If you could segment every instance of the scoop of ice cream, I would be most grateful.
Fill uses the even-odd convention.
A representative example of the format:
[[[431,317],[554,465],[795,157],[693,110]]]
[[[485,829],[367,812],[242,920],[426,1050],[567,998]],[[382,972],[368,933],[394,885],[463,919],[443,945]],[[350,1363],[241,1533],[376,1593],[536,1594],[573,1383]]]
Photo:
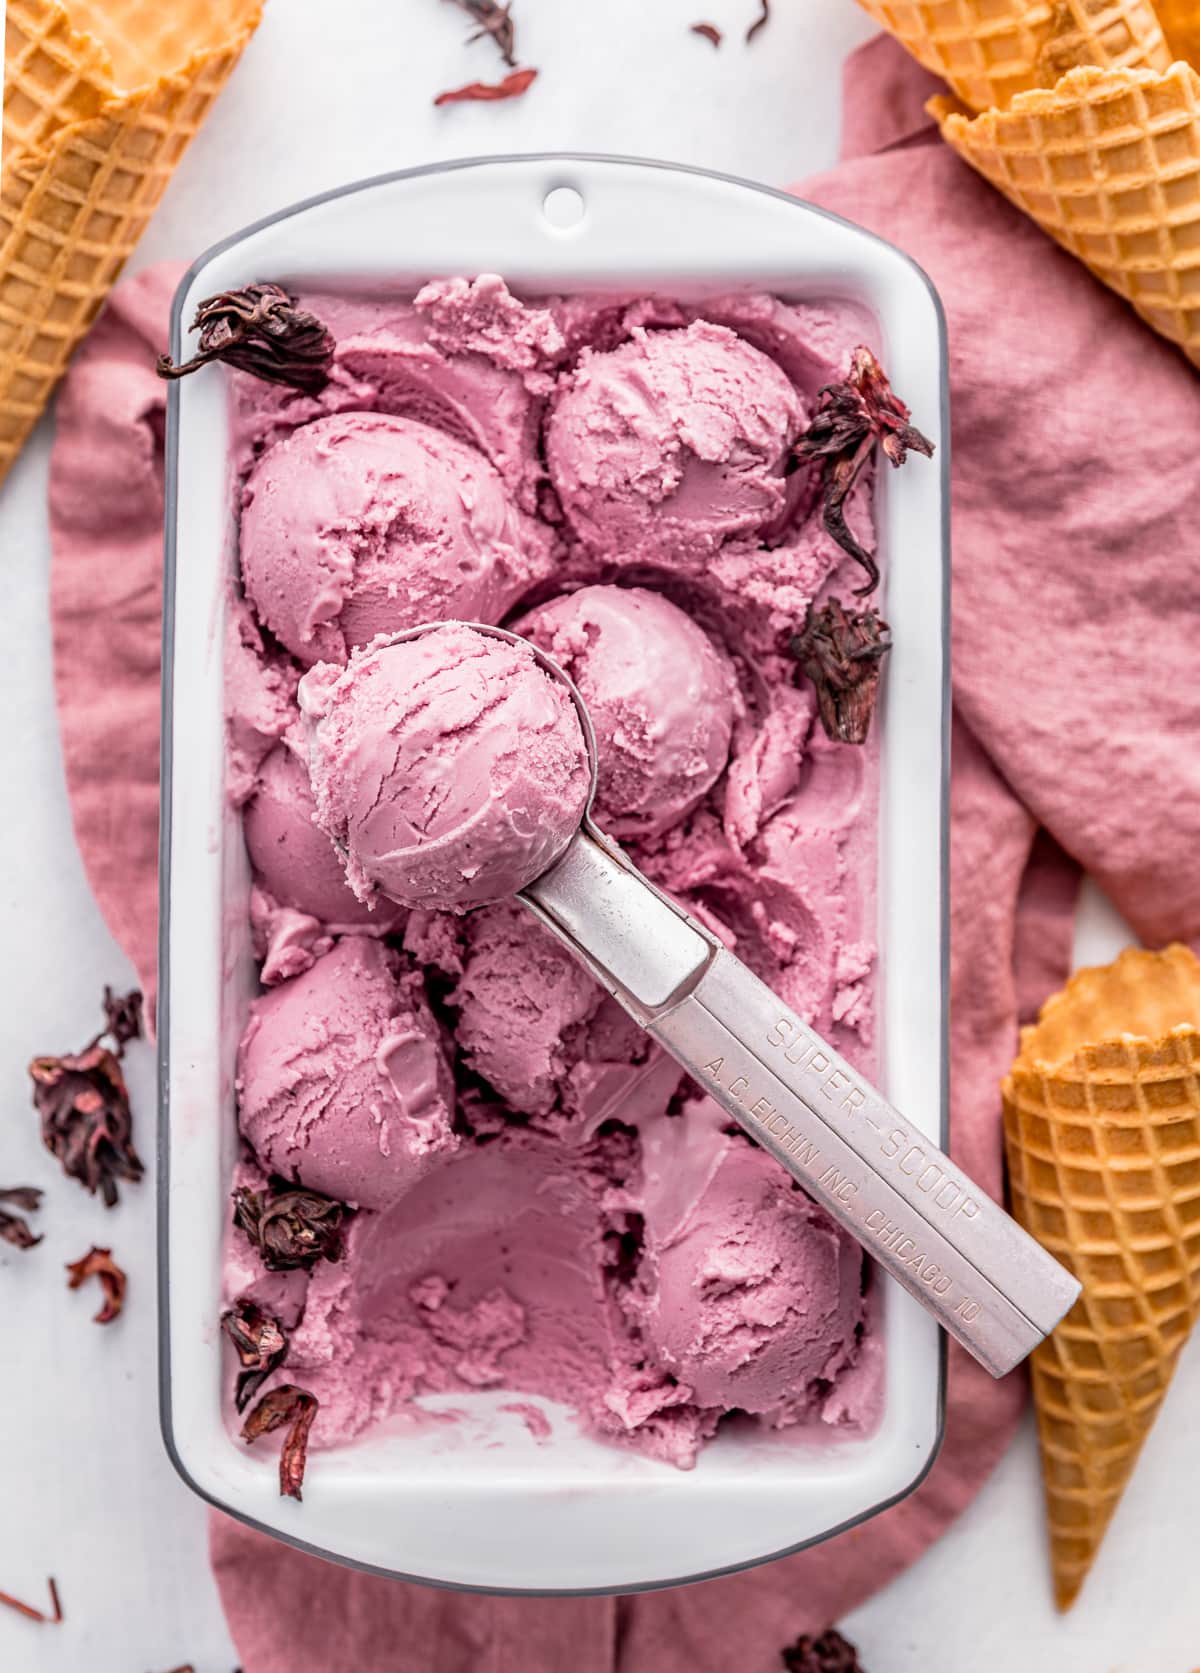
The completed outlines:
[[[667,599],[643,589],[593,586],[555,600],[526,617],[518,629],[550,654],[573,679],[588,707],[597,739],[598,781],[595,812],[599,825],[616,837],[653,836],[679,822],[697,804],[720,775],[729,754],[736,680],[729,659],[691,618]]]
[[[245,587],[262,622],[307,666],[319,660],[344,661],[348,651],[380,634],[451,616],[498,621],[544,564],[545,537],[517,511],[498,473],[479,452],[439,430],[410,418],[350,411],[320,418],[269,448],[251,475],[244,491],[239,554]]]
[[[375,1210],[390,1206],[458,1143],[452,1128],[454,1084],[419,974],[396,974],[391,953],[371,937],[347,936],[301,975],[254,1000],[238,1051],[239,1126],[264,1168],[343,1201]]]
[[[644,1161],[645,1248],[640,1276],[644,1294],[640,1309],[646,1334],[667,1368],[687,1385],[698,1405],[743,1410],[787,1422],[820,1411],[826,1383],[855,1360],[864,1308],[862,1250],[758,1148],[713,1131],[702,1110],[667,1123],[659,1144],[648,1143]],[[685,1131],[695,1119],[701,1124],[698,1134]]]
[[[299,697],[309,734],[310,772],[320,824],[346,854],[347,877],[362,901],[379,891],[407,906],[462,909],[511,896],[546,870],[563,851],[582,818],[590,785],[586,745],[569,691],[542,668],[532,650],[458,623],[448,623],[415,638],[358,651],[344,669],[322,664],[301,681]]]
[[[278,905],[292,908],[332,927],[371,927],[382,933],[395,926],[404,914],[389,902],[381,901],[375,909],[359,900],[346,883],[344,869],[328,837],[316,823],[315,801],[305,765],[287,744],[279,744],[258,768],[256,791],[246,807],[243,826],[248,853],[259,882]]]
[[[609,352],[586,352],[554,403],[546,431],[547,460],[553,484],[576,534],[596,553],[620,561],[668,557],[681,550],[701,555],[735,535],[755,534],[779,514],[786,500],[785,462],[789,446],[802,427],[803,409],[797,391],[777,365],[727,328],[698,320],[684,329],[634,332],[631,341]]]

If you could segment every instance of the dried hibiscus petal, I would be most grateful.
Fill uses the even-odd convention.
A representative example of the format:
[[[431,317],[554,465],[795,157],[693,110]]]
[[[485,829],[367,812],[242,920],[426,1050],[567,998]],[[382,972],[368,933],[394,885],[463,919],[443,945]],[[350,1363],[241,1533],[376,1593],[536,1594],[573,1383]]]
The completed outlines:
[[[309,394],[318,394],[326,384],[336,345],[333,336],[318,317],[299,307],[285,288],[273,283],[254,283],[240,290],[221,293],[201,302],[191,329],[200,332],[198,351],[190,360],[176,365],[167,354],[159,357],[156,368],[158,375],[169,380],[185,376],[216,360],[270,382],[291,386]]]
[[[519,97],[525,93],[537,77],[538,70],[526,68],[513,71],[498,83],[492,84],[475,81],[437,95],[433,102],[436,107],[465,102],[492,102]]]
[[[93,1247],[83,1258],[66,1266],[69,1276],[68,1289],[79,1289],[91,1276],[98,1278],[102,1287],[104,1298],[100,1311],[94,1316],[94,1322],[102,1325],[112,1322],[119,1317],[123,1307],[127,1283],[126,1273],[112,1260],[110,1249]]]
[[[716,26],[707,22],[699,22],[690,26],[690,31],[710,41],[714,48],[719,48],[723,39],[722,31]]]
[[[294,1385],[285,1384],[266,1394],[249,1414],[241,1430],[242,1437],[250,1443],[286,1424],[291,1424],[280,1454],[280,1494],[301,1500],[309,1435],[318,1407],[316,1396]]]
[[[24,1250],[35,1246],[42,1240],[41,1236],[34,1233],[22,1214],[10,1213],[0,1208],[0,1239],[18,1249]],[[15,1187],[0,1190],[0,1202],[28,1213],[36,1212],[40,1206],[42,1191],[31,1187]]]
[[[512,3],[500,4],[498,0],[453,0],[455,4],[478,24],[476,31],[468,37],[468,45],[488,35],[493,39],[505,64],[511,68],[516,68],[515,47],[515,26],[511,15]]]
[[[803,1635],[780,1653],[785,1673],[864,1673],[855,1648],[840,1632],[832,1627],[817,1636]]]
[[[853,353],[850,371],[844,381],[825,386],[820,392],[820,403],[810,426],[793,445],[793,459],[798,463],[819,459],[823,465],[823,520],[826,530],[839,546],[860,564],[868,576],[864,586],[856,590],[858,597],[871,592],[880,580],[875,555],[867,551],[852,534],[845,521],[845,504],[877,441],[893,467],[903,464],[910,450],[932,457],[934,446],[925,436],[909,424],[909,408],[895,395],[878,361],[867,347],[859,346]]]
[[[235,1388],[235,1403],[238,1413],[242,1412],[263,1382],[282,1362],[286,1354],[287,1341],[279,1321],[252,1302],[244,1299],[238,1301],[221,1316],[221,1325],[237,1352],[241,1368]]]
[[[145,1170],[132,1145],[132,1120],[126,1084],[116,1054],[96,1042],[78,1054],[36,1057],[28,1067],[34,1084],[33,1101],[41,1119],[43,1141],[69,1176],[78,1179],[91,1194],[99,1191],[110,1208],[118,1199],[117,1180],[137,1183]]]
[[[234,1224],[246,1233],[269,1271],[310,1269],[322,1258],[336,1263],[341,1257],[344,1223],[348,1212],[344,1204],[317,1193],[293,1186],[284,1181],[272,1180],[269,1191],[260,1193],[241,1186],[233,1192]]]
[[[791,638],[789,650],[816,688],[820,718],[826,734],[839,743],[860,744],[866,740],[878,692],[882,659],[891,646],[890,630],[873,608],[849,615],[836,598],[820,608],[811,606],[802,631]]]

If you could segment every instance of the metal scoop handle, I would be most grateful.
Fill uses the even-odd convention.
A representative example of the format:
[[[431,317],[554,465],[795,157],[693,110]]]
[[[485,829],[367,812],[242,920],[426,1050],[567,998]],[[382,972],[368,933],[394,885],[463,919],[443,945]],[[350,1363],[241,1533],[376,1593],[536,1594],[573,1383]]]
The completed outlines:
[[[1079,1295],[1079,1283],[705,929],[659,891],[588,820],[555,866],[518,896],[689,1074],[996,1377],[1015,1367],[1052,1329]]]

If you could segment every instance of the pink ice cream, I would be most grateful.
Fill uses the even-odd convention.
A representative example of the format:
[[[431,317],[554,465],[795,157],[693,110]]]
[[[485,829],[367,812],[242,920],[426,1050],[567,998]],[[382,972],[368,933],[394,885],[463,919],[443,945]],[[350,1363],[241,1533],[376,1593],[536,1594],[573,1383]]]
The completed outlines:
[[[528,632],[580,685],[599,736],[599,818],[654,881],[676,897],[867,1075],[874,1069],[878,752],[829,742],[788,644],[814,600],[848,596],[861,577],[821,526],[818,467],[785,470],[791,444],[870,326],[847,304],[793,306],[766,295],[520,297],[490,275],[435,279],[412,297],[302,296],[338,339],[329,385],[315,398],[234,376],[234,470],[245,498],[240,557],[246,596],[230,649],[230,797],[246,805],[255,943],[268,993],[254,1002],[239,1059],[243,1180],[262,1190],[277,1171],[354,1204],[342,1259],[305,1272],[267,1273],[243,1232],[230,1230],[225,1290],[274,1310],[289,1335],[285,1379],[318,1396],[317,1450],[401,1415],[415,1396],[495,1388],[564,1402],[593,1434],[687,1468],[734,1411],[763,1426],[863,1433],[881,1409],[884,1353],[862,1252],[708,1101],[511,894],[554,860],[582,813],[588,785],[575,709],[531,655],[457,624],[395,646],[371,638],[448,613]],[[873,472],[867,467],[846,508],[851,528],[874,544]],[[307,758],[292,753],[297,680]]]
[[[382,931],[402,921],[403,913],[384,900],[375,908],[360,901],[347,884],[344,869],[328,837],[316,823],[316,807],[305,763],[286,742],[272,749],[258,769],[255,792],[246,805],[243,826],[247,849],[259,883],[278,906],[291,908],[333,928],[369,928]]]
[[[321,660],[343,662],[350,650],[383,633],[449,617],[496,620],[547,566],[547,542],[541,531],[517,511],[499,475],[480,453],[429,425],[405,418],[346,412],[315,421],[272,447],[253,471],[243,492],[240,554],[245,588],[262,622],[306,666]]]
[[[597,739],[598,780],[595,810],[598,825],[615,837],[652,837],[679,823],[701,800],[723,771],[729,754],[736,683],[730,659],[687,614],[666,599],[645,589],[591,586],[551,602],[518,623],[519,631],[547,652],[572,677],[588,708]]]
[[[864,1256],[858,1244],[792,1184],[777,1163],[742,1138],[721,1133],[721,1112],[700,1109],[659,1129],[647,1144],[642,1198],[645,1221],[645,1250],[631,1307],[664,1366],[690,1389],[698,1406],[741,1409],[779,1425],[819,1415],[830,1386],[856,1359],[864,1314]]]
[[[237,1078],[240,1128],[265,1170],[352,1204],[379,1210],[396,1201],[457,1143],[452,1127],[455,1089],[437,1025],[429,1010],[420,973],[397,970],[395,956],[370,937],[347,936],[303,973],[254,1001],[239,1050]]]
[[[574,371],[559,385],[545,433],[550,476],[573,530],[591,551],[619,562],[659,560],[683,553],[695,559],[735,536],[754,534],[773,522],[783,510],[787,494],[785,468],[789,446],[802,429],[804,408],[796,389],[776,364],[728,329],[699,320],[683,329],[652,331],[635,328],[629,341],[608,352],[584,351]]]
[[[562,852],[582,818],[591,779],[586,747],[570,693],[544,670],[529,649],[451,622],[416,638],[355,653],[345,669],[320,665],[302,680],[299,695],[309,734],[310,770],[320,824],[346,854],[347,878],[362,901],[381,893],[408,906],[462,909],[510,896],[545,871]]]

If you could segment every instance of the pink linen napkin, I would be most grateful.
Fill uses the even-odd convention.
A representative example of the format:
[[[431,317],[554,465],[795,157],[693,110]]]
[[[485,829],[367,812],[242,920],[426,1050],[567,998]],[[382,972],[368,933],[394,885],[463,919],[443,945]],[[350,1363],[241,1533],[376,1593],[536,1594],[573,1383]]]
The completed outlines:
[[[948,311],[952,363],[955,719],[952,796],[952,1146],[961,1163],[995,1193],[1002,1185],[997,1084],[1015,1049],[1017,1023],[1065,973],[1078,864],[1088,867],[1147,941],[1200,937],[1200,597],[1189,583],[1200,475],[1200,384],[1186,363],[944,148],[920,109],[932,80],[882,37],[849,64],[843,162],[802,194],[897,242],[928,270]],[[970,1501],[1007,1445],[1024,1395],[1019,1375],[998,1384],[953,1352],[945,1447],[925,1484],[903,1504],[828,1544],[751,1572],[669,1592],[624,1598],[518,1599],[454,1593],[362,1576],[299,1554],[218,1515],[212,1521],[213,1566],[246,1673],[777,1673],[781,1645],[838,1618],[913,1561]],[[78,358],[60,402],[51,484],[55,658],[64,748],[78,839],[104,912],[149,985],[153,980],[162,388],[151,371],[177,272],[157,269],[121,287]]]

